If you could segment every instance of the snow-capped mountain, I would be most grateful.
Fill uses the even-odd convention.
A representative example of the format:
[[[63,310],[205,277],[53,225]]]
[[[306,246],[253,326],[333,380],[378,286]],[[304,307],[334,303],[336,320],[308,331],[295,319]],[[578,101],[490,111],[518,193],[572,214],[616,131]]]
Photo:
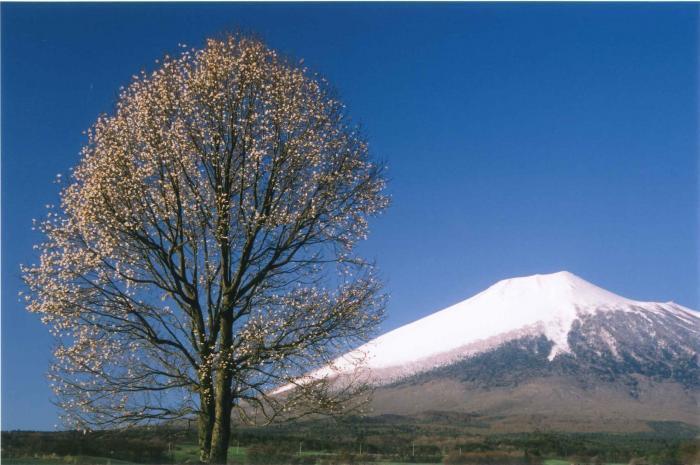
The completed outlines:
[[[700,349],[700,313],[671,302],[661,303],[636,301],[611,293],[568,272],[506,279],[466,300],[382,335],[336,360],[332,368],[326,367],[311,373],[311,377],[334,376],[352,371],[361,360],[365,375],[376,387],[373,405],[375,413],[414,414],[429,411],[465,412],[483,414],[507,423],[519,418],[531,428],[556,427],[583,430],[645,429],[650,421],[678,421],[700,426],[700,367],[697,362]]]
[[[676,341],[655,340],[655,330],[650,330],[647,341],[635,341],[641,343],[668,344],[667,350],[693,355],[697,354],[700,332],[700,316],[695,312],[672,302],[662,303],[634,301],[607,291],[586,281],[571,273],[563,271],[557,273],[515,278],[501,281],[475,296],[387,333],[336,360],[334,369],[342,371],[354,368],[359,359],[370,372],[374,382],[381,384],[423,372],[489,351],[509,341],[529,336],[542,336],[552,344],[546,358],[552,362],[559,354],[572,354],[571,340],[572,332],[591,319],[610,322],[620,319],[640,325],[659,325],[680,330]],[[609,351],[615,357],[621,357],[618,348],[630,341],[617,340],[609,328],[604,325],[591,337],[597,339],[597,350]],[[317,371],[314,376],[330,374],[333,370],[327,368]]]

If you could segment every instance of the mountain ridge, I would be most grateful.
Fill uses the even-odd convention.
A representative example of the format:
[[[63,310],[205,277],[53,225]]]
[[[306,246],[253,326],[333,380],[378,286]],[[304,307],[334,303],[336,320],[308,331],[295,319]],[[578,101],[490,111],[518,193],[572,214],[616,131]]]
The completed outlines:
[[[339,357],[333,364],[309,373],[306,379],[323,377],[366,381],[375,387],[370,411],[372,415],[419,415],[428,411],[460,413],[479,416],[495,431],[533,431],[544,428],[563,431],[644,431],[653,422],[679,422],[696,427],[700,426],[700,314],[673,302],[643,302],[623,297],[596,286],[568,271],[502,280],[470,298],[377,337],[366,344]]]
[[[374,384],[381,384],[447,364],[486,351],[515,338],[542,334],[553,343],[548,358],[552,362],[559,354],[571,353],[569,335],[575,322],[587,315],[621,312],[643,315],[660,315],[682,320],[691,325],[697,326],[700,319],[696,312],[672,302],[641,302],[623,297],[592,284],[569,272],[561,272],[535,275],[502,280],[472,297],[386,333],[335,360],[332,367],[324,367],[310,374],[311,377],[333,376],[348,372],[360,366],[368,370]]]

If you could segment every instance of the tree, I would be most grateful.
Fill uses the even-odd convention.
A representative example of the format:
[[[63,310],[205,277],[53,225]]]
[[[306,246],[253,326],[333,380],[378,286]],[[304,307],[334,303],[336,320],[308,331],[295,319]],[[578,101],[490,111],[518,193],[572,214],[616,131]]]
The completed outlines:
[[[384,299],[372,265],[357,255],[355,245],[367,235],[367,219],[387,207],[381,164],[371,161],[366,142],[349,123],[343,107],[325,81],[283,58],[256,39],[231,35],[223,40],[209,40],[203,50],[186,49],[176,58],[166,56],[155,72],[139,74],[120,94],[113,114],[100,116],[88,133],[80,162],[61,194],[61,205],[39,224],[45,238],[37,265],[23,267],[28,311],[39,313],[58,340],[49,376],[66,421],[80,428],[101,428],[166,421],[197,414],[201,461],[225,463],[234,410],[246,420],[254,416],[268,420],[311,413],[338,413],[353,407],[352,399],[365,387],[360,379],[332,386],[333,376],[299,378],[311,368],[326,364],[343,351],[367,339],[381,317]],[[276,395],[273,388],[291,383],[297,387]]]

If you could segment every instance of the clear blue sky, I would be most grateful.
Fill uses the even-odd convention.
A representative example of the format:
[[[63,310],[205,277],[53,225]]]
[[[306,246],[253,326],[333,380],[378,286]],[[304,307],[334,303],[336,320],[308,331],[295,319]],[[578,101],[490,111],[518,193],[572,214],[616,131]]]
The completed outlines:
[[[2,18],[2,429],[52,429],[57,417],[44,376],[49,361],[51,340],[45,327],[18,302],[19,264],[34,261],[32,219],[43,216],[45,204],[57,202],[55,175],[76,164],[85,131],[101,112],[110,112],[119,87],[166,52],[176,52],[178,42],[201,47],[205,38],[230,30],[254,31],[271,45],[323,74],[335,85],[357,123],[361,123],[376,155],[388,162],[393,207],[372,225],[372,234],[362,249],[379,263],[391,297],[385,329],[391,329],[463,299],[504,278],[566,269],[610,290],[635,299],[677,302],[698,309],[698,4],[331,4],[204,4],[81,4],[3,4]]]

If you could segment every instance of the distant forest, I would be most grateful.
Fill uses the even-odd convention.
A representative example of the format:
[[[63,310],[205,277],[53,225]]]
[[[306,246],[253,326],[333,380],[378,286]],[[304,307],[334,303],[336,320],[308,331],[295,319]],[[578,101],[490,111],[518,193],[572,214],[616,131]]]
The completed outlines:
[[[378,462],[426,463],[451,465],[494,464],[508,465],[541,463],[546,459],[558,458],[577,464],[591,464],[620,463],[674,465],[699,463],[700,447],[696,429],[677,423],[654,423],[652,432],[638,433],[577,433],[541,432],[498,434],[477,434],[461,432],[461,425],[430,424],[411,421],[403,417],[388,416],[384,417],[332,421],[320,420],[266,427],[239,427],[232,437],[232,445],[246,451],[231,460],[242,464],[261,465],[332,465]],[[178,461],[173,451],[179,445],[196,443],[196,432],[192,429],[159,426],[126,430],[81,433],[76,431],[56,432],[33,432],[15,431],[2,433],[2,458],[47,456],[83,456],[104,457],[140,463],[174,463]]]

